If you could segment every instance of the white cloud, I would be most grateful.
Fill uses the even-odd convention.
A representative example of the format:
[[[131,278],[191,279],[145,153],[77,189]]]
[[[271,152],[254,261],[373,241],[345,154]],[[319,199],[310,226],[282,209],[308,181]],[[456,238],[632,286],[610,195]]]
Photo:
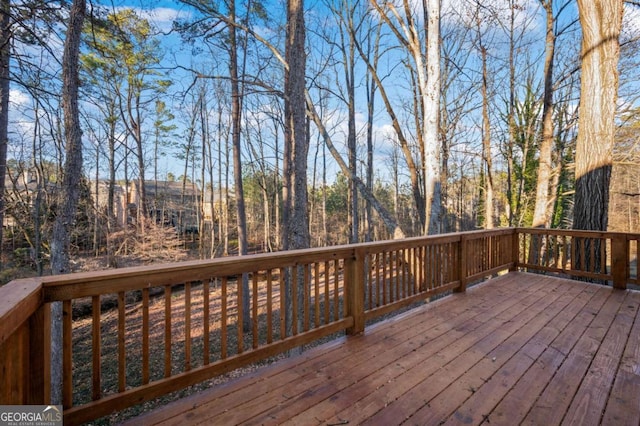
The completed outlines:
[[[159,7],[152,9],[137,9],[136,12],[142,18],[146,19],[160,30],[165,31],[171,30],[174,21],[180,19],[188,19],[191,15],[191,13],[183,10],[164,7]]]
[[[11,89],[9,94],[10,100],[11,103],[20,107],[28,105],[30,102],[30,97],[25,93],[19,90],[15,89]]]

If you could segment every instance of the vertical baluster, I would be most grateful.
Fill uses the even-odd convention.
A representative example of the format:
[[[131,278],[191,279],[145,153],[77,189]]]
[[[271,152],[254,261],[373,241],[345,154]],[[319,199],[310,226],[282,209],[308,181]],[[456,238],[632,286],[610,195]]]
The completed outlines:
[[[245,278],[244,274],[242,274],[236,278],[236,298],[237,316],[236,320],[237,342],[237,353],[240,354],[244,352],[244,302],[243,304],[244,292],[243,285]]]
[[[382,301],[383,305],[387,305],[388,301],[388,296],[387,273],[387,255],[386,251],[381,253],[382,259]]]
[[[304,322],[304,331],[308,331],[310,324],[310,293],[309,270],[309,265],[305,264],[302,269],[303,274],[303,279],[302,281],[304,286],[303,291],[303,300]]]
[[[437,247],[433,244],[425,246],[425,257],[426,261],[425,262],[427,274],[427,279],[426,286],[425,290],[429,290],[433,288],[435,283],[435,275],[434,260],[435,252]]]
[[[455,280],[454,275],[454,271],[457,266],[456,260],[457,256],[455,256],[455,247],[453,243],[449,243],[447,246],[447,266],[446,283],[450,283]]]
[[[416,295],[419,283],[418,270],[418,252],[417,254],[418,248],[413,246],[410,250],[411,266],[410,264],[412,281],[411,288],[411,295]]]
[[[325,313],[324,311],[325,324],[328,324],[330,320],[330,270],[329,261],[324,261],[324,282],[325,286],[324,290],[325,304]]]
[[[424,246],[421,246],[417,248],[418,260],[418,282],[417,293],[423,292],[424,288]]]
[[[267,343],[269,344],[273,342],[273,320],[272,316],[273,306],[273,299],[272,290],[273,284],[272,269],[268,269],[266,277],[267,285]]]
[[[339,299],[340,298],[339,291],[339,261],[337,258],[333,261],[334,265],[334,321],[340,320],[340,316]]]
[[[397,250],[390,251],[390,276],[392,287],[391,302],[399,300],[398,291],[398,282],[397,259]]]
[[[404,248],[400,250],[400,254],[401,254],[400,260],[402,267],[401,269],[402,273],[402,279],[403,297],[406,297],[405,298],[409,296],[409,286],[407,274],[407,265],[408,267],[406,260],[407,258],[406,251]]]
[[[208,365],[210,361],[210,279],[205,279],[203,282],[203,348],[203,365]]]
[[[383,296],[382,293],[381,272],[381,262],[380,258],[382,253],[376,253],[375,271],[376,279],[376,302],[375,307],[380,307],[381,305]]]
[[[227,337],[228,315],[227,310],[228,300],[227,295],[228,277],[224,276],[221,280],[221,340],[220,345],[221,355],[221,359],[227,359]]]
[[[607,238],[604,238],[600,239],[600,256],[601,262],[600,269],[600,273],[605,274],[607,274],[607,252],[611,253],[611,250],[607,251],[606,249],[607,243],[609,240]]]
[[[333,307],[334,305],[333,314],[333,320],[337,322],[340,318],[340,286],[339,277],[340,271],[339,273],[338,269],[340,265],[340,261],[337,259],[333,261]]]
[[[314,325],[316,328],[320,326],[320,296],[319,292],[320,282],[319,283],[320,277],[320,270],[318,261],[314,265],[314,305],[315,313],[314,318],[315,322]]]
[[[279,288],[280,310],[279,318],[280,320],[280,338],[281,340],[286,338],[286,310],[285,301],[286,297],[285,280],[285,268],[280,268],[279,275]]]
[[[72,360],[73,355],[72,350],[72,300],[66,300],[62,302],[62,331],[63,335],[62,339],[63,351],[63,383],[62,396],[64,408],[71,408],[73,405],[73,383]]]
[[[367,272],[366,293],[367,309],[373,309],[373,264],[374,266],[373,259],[373,254],[369,253],[366,258],[367,260],[366,264],[367,268]]]
[[[258,337],[258,278],[258,273],[254,272],[252,275],[252,338],[252,344],[253,350],[257,348],[259,344]]]
[[[148,384],[150,379],[149,360],[149,289],[145,287],[142,291],[142,384]]]
[[[184,330],[185,338],[184,344],[185,358],[184,371],[190,371],[191,367],[191,286],[191,282],[186,282],[184,289],[184,312],[185,318],[184,316],[185,332]]]
[[[292,323],[292,332],[294,336],[298,334],[298,281],[298,266],[294,266],[292,269],[291,287],[292,301],[292,310],[293,314]]]
[[[101,311],[100,296],[92,296],[92,365],[93,369],[92,378],[92,400],[98,400],[101,396],[101,326],[100,322],[101,316]]]
[[[171,286],[167,285],[164,290],[165,302],[165,327],[164,350],[164,377],[171,377],[171,361],[172,353],[171,349],[172,343],[172,307],[171,305],[172,301],[171,296],[172,290]]]
[[[125,292],[119,292],[118,295],[118,392],[124,392],[126,388],[126,360],[125,356],[126,352],[125,343]]]

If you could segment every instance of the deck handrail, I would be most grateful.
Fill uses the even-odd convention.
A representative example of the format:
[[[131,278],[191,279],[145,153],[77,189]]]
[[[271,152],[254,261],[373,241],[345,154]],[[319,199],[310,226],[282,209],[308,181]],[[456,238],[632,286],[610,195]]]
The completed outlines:
[[[63,393],[64,419],[67,424],[82,423],[180,389],[337,332],[363,333],[366,321],[444,292],[465,290],[468,284],[504,270],[528,269],[610,281],[619,289],[638,282],[637,273],[630,273],[630,253],[637,253],[639,234],[598,233],[520,228],[506,228],[301,250],[80,273],[13,281],[0,289],[0,368],[11,373],[0,379],[0,404],[43,404],[49,402],[49,307],[51,302],[63,303]],[[573,259],[596,252],[608,254],[602,264],[583,267]],[[88,383],[74,383],[74,374],[87,378]],[[245,296],[241,280],[248,280],[249,294]],[[286,298],[292,300],[293,311],[286,312]],[[300,293],[297,286],[287,286],[288,280],[300,282]],[[107,370],[106,365],[116,364],[116,370]],[[75,359],[87,355],[88,359]]]

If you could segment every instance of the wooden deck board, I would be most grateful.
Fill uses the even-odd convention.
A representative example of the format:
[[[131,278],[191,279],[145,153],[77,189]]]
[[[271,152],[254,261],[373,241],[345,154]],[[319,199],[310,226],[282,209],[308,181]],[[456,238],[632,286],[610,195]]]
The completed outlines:
[[[364,335],[340,339],[264,368],[234,381],[175,402],[155,411],[131,420],[131,424],[193,425],[198,424],[402,424],[546,424],[638,424],[640,416],[640,293],[531,274],[511,273],[469,290],[421,307],[367,329]]]

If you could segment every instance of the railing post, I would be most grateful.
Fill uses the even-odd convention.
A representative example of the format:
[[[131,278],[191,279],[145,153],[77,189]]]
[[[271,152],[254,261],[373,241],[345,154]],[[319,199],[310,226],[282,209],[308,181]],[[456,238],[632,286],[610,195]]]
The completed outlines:
[[[613,287],[617,289],[626,289],[627,283],[629,276],[629,243],[625,234],[614,234],[611,238],[611,269],[613,280]]]
[[[458,252],[459,278],[460,283],[459,287],[455,288],[453,292],[465,292],[467,285],[467,260],[468,256],[467,239],[462,234],[460,237],[460,244]]]
[[[359,249],[355,249],[354,254],[351,258],[345,259],[345,281],[347,297],[346,310],[346,315],[353,317],[353,326],[347,329],[347,334],[352,335],[363,334],[365,326],[364,305],[364,261],[365,255],[363,251]]]
[[[513,231],[511,243],[512,245],[511,250],[513,265],[509,269],[510,273],[511,272],[517,271],[520,258],[519,232],[518,228],[513,228]]]
[[[28,399],[27,403],[33,405],[50,404],[50,309],[48,304],[43,304],[32,316],[29,320],[30,335],[29,338],[29,386]]]

